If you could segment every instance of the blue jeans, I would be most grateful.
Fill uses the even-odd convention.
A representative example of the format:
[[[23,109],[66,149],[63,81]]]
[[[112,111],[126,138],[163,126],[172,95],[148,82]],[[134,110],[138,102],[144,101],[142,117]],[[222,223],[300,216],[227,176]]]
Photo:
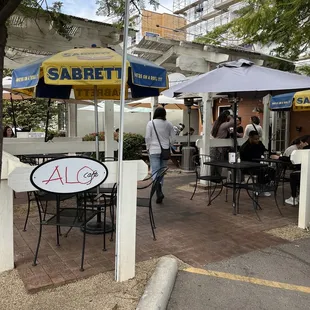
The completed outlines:
[[[153,174],[161,168],[163,168],[167,167],[167,160],[163,160],[159,157],[161,157],[161,154],[150,154],[149,156],[150,160],[151,172]],[[153,181],[156,177],[156,176],[155,174],[153,177]],[[161,181],[162,186],[163,184],[163,177]]]

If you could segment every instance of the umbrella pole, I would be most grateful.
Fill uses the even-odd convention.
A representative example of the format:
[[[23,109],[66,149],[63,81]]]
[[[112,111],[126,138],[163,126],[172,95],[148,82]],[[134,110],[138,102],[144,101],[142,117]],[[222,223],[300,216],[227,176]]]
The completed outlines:
[[[17,126],[15,116],[14,105],[12,95],[12,93],[10,93],[11,108],[12,110],[12,120],[14,128],[14,136],[17,137]]]
[[[94,102],[95,120],[95,145],[96,155],[96,159],[99,160],[99,120],[98,111],[98,107],[97,102],[98,104],[97,93],[97,85],[95,85],[94,88]]]
[[[48,130],[49,122],[50,114],[51,98],[48,100],[48,103],[47,114],[46,119],[45,134],[45,142],[49,141],[48,140]]]
[[[233,102],[234,121],[233,131],[234,145],[234,152],[237,153],[238,151],[237,133],[237,122],[236,124],[237,111],[238,99],[236,94],[235,94]]]

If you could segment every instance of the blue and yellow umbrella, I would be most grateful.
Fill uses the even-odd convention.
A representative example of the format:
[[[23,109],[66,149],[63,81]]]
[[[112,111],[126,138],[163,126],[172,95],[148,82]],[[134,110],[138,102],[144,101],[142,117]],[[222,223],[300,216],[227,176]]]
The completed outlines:
[[[310,111],[310,90],[304,90],[306,91],[293,92],[275,96],[272,97],[270,103],[270,109],[273,110],[291,110],[291,107],[294,112]]]
[[[33,97],[59,99],[68,99],[73,97],[72,90],[74,91],[74,98],[82,100],[93,100],[95,96],[99,99],[116,100],[120,99],[121,80],[122,64],[122,56],[113,50],[108,48],[78,48],[65,51],[39,60],[14,70],[12,80],[12,88],[17,91],[24,93]],[[168,86],[168,82],[166,69],[143,59],[128,54],[126,68],[128,78],[126,86],[126,97],[136,98],[154,96],[158,96],[160,92]],[[131,91],[129,96],[128,88]]]

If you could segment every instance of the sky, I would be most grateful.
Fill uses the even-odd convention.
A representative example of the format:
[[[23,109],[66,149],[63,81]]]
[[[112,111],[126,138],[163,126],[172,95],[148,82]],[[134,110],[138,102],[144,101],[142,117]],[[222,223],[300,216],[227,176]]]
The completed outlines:
[[[96,16],[96,12],[98,5],[96,4],[96,0],[87,0],[89,1],[81,0],[60,0],[63,4],[62,11],[63,13],[87,19],[99,21],[104,22],[112,22],[112,18],[104,16]],[[172,13],[173,0],[157,0],[160,4],[159,8],[158,8],[157,12],[163,13],[164,12],[168,13]],[[51,5],[56,0],[47,0],[48,4]],[[144,0],[146,4],[149,0]],[[151,6],[149,9],[153,9]]]

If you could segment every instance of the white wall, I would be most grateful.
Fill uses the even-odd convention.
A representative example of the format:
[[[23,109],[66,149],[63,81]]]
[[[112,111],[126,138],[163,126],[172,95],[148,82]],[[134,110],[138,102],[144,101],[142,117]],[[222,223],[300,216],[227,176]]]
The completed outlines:
[[[129,132],[142,134],[144,136],[145,132],[145,128],[147,123],[150,119],[150,113],[130,113],[126,112],[124,120],[124,131]],[[77,136],[83,136],[89,133],[95,132],[94,113],[93,111],[84,111],[78,110],[77,117]],[[183,122],[183,110],[169,110],[167,114],[167,118],[173,125],[177,125],[178,123]],[[100,131],[103,131],[103,125],[104,113],[99,113],[99,125]],[[119,127],[119,113],[114,113],[114,127],[115,129]]]

